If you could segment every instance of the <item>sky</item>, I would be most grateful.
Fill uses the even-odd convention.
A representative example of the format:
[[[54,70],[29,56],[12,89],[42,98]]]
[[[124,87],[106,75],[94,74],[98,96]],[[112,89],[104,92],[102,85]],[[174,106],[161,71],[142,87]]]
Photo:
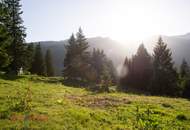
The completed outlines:
[[[121,41],[130,40],[140,40],[155,35],[181,35],[190,32],[190,0],[21,0],[22,7],[23,13],[22,17],[26,28],[27,35],[26,40],[27,42],[42,41],[56,41],[68,39],[72,33],[76,33],[79,27],[82,28],[86,37],[97,37],[95,36],[109,37],[115,40]]]

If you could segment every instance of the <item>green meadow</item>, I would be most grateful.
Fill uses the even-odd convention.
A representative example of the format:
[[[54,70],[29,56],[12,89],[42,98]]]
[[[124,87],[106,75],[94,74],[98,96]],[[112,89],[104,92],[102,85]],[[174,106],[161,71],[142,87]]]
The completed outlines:
[[[29,76],[11,77],[1,76],[0,81],[0,129],[39,129],[66,130],[136,130],[175,130],[181,129],[186,130],[190,130],[190,101],[182,98],[173,98],[152,96],[138,95],[130,93],[122,93],[114,91],[110,93],[95,93],[83,88],[77,88],[63,85],[61,78],[50,78],[34,76]],[[28,98],[26,94],[29,87],[30,102],[23,104],[22,102]],[[24,111],[26,106],[30,107],[29,111]]]

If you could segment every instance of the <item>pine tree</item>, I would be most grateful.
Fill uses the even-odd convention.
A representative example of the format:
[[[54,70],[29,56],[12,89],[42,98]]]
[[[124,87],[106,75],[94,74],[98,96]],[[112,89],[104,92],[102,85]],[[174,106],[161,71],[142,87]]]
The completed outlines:
[[[78,67],[78,73],[81,80],[83,82],[87,80],[86,74],[85,74],[88,69],[89,69],[90,61],[90,54],[88,50],[89,47],[88,42],[87,42],[85,37],[81,28],[79,28],[79,30],[77,34],[77,38],[76,40],[77,44],[78,48],[77,46],[77,52],[76,50],[77,55],[76,62],[79,62],[77,63]]]
[[[11,57],[9,56],[7,48],[9,47],[9,43],[10,39],[7,34],[6,30],[0,25],[0,70],[6,67],[10,64],[11,60]]]
[[[31,43],[27,44],[27,49],[26,47],[27,54],[26,52],[27,58],[25,60],[25,64],[24,67],[25,65],[25,70],[31,72],[32,66],[32,64],[34,60],[35,50],[34,43]]]
[[[52,63],[52,59],[51,50],[48,49],[46,52],[45,60],[46,62],[46,68],[47,76],[51,77],[54,76],[54,69]]]
[[[103,75],[103,71],[104,71],[106,65],[105,60],[106,57],[103,51],[98,49],[93,49],[91,60],[91,66],[95,69],[98,76],[97,75],[96,84],[97,84],[101,82],[101,75]]]
[[[133,79],[133,84],[136,89],[144,91],[147,91],[148,87],[150,83],[150,80],[152,76],[152,64],[151,57],[148,53],[146,49],[143,44],[141,44],[138,49],[136,55],[134,56],[132,60],[133,64],[134,71],[133,74],[134,72]]]
[[[104,91],[109,92],[109,87],[111,86],[112,82],[111,76],[109,71],[108,66],[105,65],[102,73],[100,77],[101,77],[101,90]]]
[[[6,15],[7,15],[7,10],[5,10],[5,6],[1,1],[0,4],[0,70],[5,69],[5,67],[6,67],[10,64],[11,60],[11,56],[8,53],[8,49],[10,45],[11,39],[9,35],[8,34],[7,30],[5,26],[4,20]]]
[[[0,1],[0,23],[2,26],[5,22],[4,23],[5,17],[7,16],[8,10],[7,12],[6,7],[4,3],[5,2]]]
[[[107,68],[109,72],[111,83],[112,85],[116,85],[118,81],[117,75],[117,71],[113,63],[113,61],[107,58],[106,62],[107,66]]]
[[[109,78],[110,80],[111,84],[113,81],[113,77],[115,80],[115,69],[111,61],[107,59],[107,58],[104,53],[104,52],[98,49],[94,49],[92,54],[92,56],[88,50],[88,43],[81,29],[80,27],[75,40],[75,37],[72,33],[72,36],[70,37],[68,45],[65,46],[65,47],[67,51],[64,61],[64,68],[63,73],[64,79],[73,83],[86,83],[83,85],[92,84],[99,84],[103,81],[102,77],[107,80],[108,78],[105,78],[110,76],[111,78]],[[109,76],[105,76],[108,74]]]
[[[182,94],[181,95],[186,98],[190,98],[190,68],[188,64],[184,58],[180,67],[180,81],[181,89],[182,93],[181,91]]]
[[[24,44],[25,40],[25,36],[26,36],[25,32],[25,28],[23,25],[23,21],[21,17],[21,15],[23,12],[21,11],[21,7],[20,0],[4,0],[3,2],[5,6],[7,11],[8,11],[8,15],[5,16],[4,22],[10,36],[11,36],[12,40],[9,50],[9,54],[12,58],[12,61],[9,67],[9,71],[10,71],[16,75],[21,67],[25,67],[24,64],[25,66],[26,53],[27,53],[26,49],[26,45]]]
[[[96,77],[96,79],[94,81],[95,84],[99,84],[101,85],[100,87],[102,88],[98,88],[96,89],[100,89],[104,91],[108,91],[110,86],[111,85],[115,82],[116,78],[115,75],[116,77],[116,71],[111,60],[108,59],[104,53],[104,51],[99,49],[93,49],[92,55],[91,58],[91,65],[90,67],[95,71],[90,75],[95,75]]]
[[[35,74],[43,76],[46,76],[46,73],[44,60],[41,48],[40,43],[37,45],[36,46],[34,60],[32,64],[32,68],[31,71],[34,75]]]
[[[184,58],[180,67],[180,75],[182,78],[185,77],[189,77],[190,75],[190,69],[186,60]]]
[[[85,57],[85,58],[89,56],[89,53],[87,49],[89,48],[88,42],[87,42],[85,37],[81,28],[79,28],[79,30],[76,35],[77,35],[77,37],[76,41],[79,47],[79,51],[78,49],[79,53],[80,54]]]
[[[171,49],[168,49],[166,44],[163,41],[161,37],[160,37],[155,48],[154,47],[154,51],[153,58],[154,58],[153,65],[153,79],[151,88],[151,92],[154,94],[161,95],[168,95],[173,96],[177,95],[178,91],[177,80],[177,73],[173,66],[172,58],[172,54],[170,50]]]
[[[77,68],[77,62],[75,62],[78,54],[77,55],[77,50],[78,46],[76,42],[76,40],[74,34],[72,34],[68,42],[68,45],[65,45],[66,50],[67,52],[64,60],[64,64],[63,77],[67,80],[71,80],[69,81],[77,79],[77,77],[79,77],[78,71]]]
[[[7,9],[5,4],[4,1],[0,1],[0,24],[5,26],[6,24],[7,19],[6,21],[7,17],[8,19],[8,9]]]
[[[122,90],[126,91],[131,85],[131,83],[133,75],[133,67],[132,60],[130,58],[126,57],[123,65],[119,76],[120,76],[120,80],[119,78],[120,81],[120,85],[118,86],[119,88],[117,89]]]
[[[126,57],[125,61],[123,65],[122,71],[120,79],[120,84],[119,89],[126,90],[144,91],[148,91],[148,86],[149,86],[152,75],[152,61],[151,57],[148,53],[146,49],[143,44],[141,44],[138,49],[136,54],[129,58]]]
[[[183,80],[183,85],[182,83],[183,87],[182,85],[183,89],[182,96],[186,98],[189,98],[190,100],[190,78],[185,79],[187,80]]]

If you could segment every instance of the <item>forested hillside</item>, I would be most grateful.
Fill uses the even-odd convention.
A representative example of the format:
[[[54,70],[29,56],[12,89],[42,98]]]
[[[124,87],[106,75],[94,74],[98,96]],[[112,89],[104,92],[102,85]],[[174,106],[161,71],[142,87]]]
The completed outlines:
[[[139,45],[143,42],[149,53],[152,53],[154,47],[157,40],[159,36],[156,36],[145,39],[141,41],[122,42],[118,42],[109,38],[98,37],[92,38],[88,38],[87,40],[89,43],[91,51],[94,48],[98,48],[104,50],[105,54],[110,58],[111,58],[115,66],[118,67],[121,65],[126,55],[130,57],[132,55],[136,53],[136,49],[139,47],[135,45]],[[172,56],[174,60],[176,66],[179,67],[184,57],[186,59],[189,64],[190,62],[190,35],[186,34],[187,35],[173,36],[162,36],[163,40],[167,43],[169,48],[171,48],[172,52]],[[68,44],[67,40],[63,41],[46,41],[40,42],[42,46],[44,52],[48,49],[52,49],[52,54],[54,58],[54,62],[53,63],[56,70],[56,75],[60,75],[63,68],[63,60],[62,60],[65,55],[66,51],[64,48],[64,44]],[[136,46],[131,46],[131,44],[133,44]]]

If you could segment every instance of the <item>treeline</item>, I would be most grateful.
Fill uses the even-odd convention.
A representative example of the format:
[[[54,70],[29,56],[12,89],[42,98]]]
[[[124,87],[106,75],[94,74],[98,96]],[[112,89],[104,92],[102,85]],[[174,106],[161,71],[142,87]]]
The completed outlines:
[[[108,87],[116,83],[116,71],[113,65],[112,61],[107,58],[103,50],[93,48],[93,52],[89,50],[89,46],[83,33],[81,28],[79,28],[79,30],[76,35],[72,34],[67,45],[65,45],[66,50],[67,52],[64,61],[64,65],[63,76],[65,80],[67,83],[71,83],[77,85],[85,85],[90,86],[91,90],[92,89],[103,91],[108,91],[109,89]]]
[[[32,43],[30,43],[29,46],[30,46],[32,51],[31,50],[31,54],[30,56],[31,60],[30,65],[31,65],[29,70],[27,71],[30,72],[32,74],[36,74],[42,76],[46,76],[50,77],[54,76],[54,68],[52,62],[52,56],[51,51],[50,49],[46,50],[46,51],[45,55],[43,55],[40,43],[39,43],[36,45],[35,45]]]
[[[190,99],[190,71],[189,67],[187,63],[184,58],[179,71],[174,67],[174,63],[172,59],[172,54],[171,50],[167,48],[167,44],[163,42],[162,38],[160,37],[155,47],[152,55],[149,54],[143,44],[140,45],[138,49],[136,54],[130,58],[126,58],[123,66],[122,73],[120,80],[120,82],[119,89],[123,91],[131,91],[149,93],[147,94],[155,95],[176,96],[189,97]]]
[[[0,71],[7,72],[5,73],[17,75],[21,73],[21,69],[24,73],[29,72],[33,74],[37,74],[45,76],[52,76],[54,75],[54,71],[52,66],[51,57],[51,53],[49,49],[46,53],[45,59],[42,54],[41,53],[41,49],[39,44],[35,48],[33,44],[26,44],[25,41],[26,34],[25,31],[26,30],[24,26],[23,25],[23,21],[21,17],[22,12],[21,7],[20,0],[3,0],[1,1],[0,2]],[[44,59],[46,60],[44,62],[43,59]]]

